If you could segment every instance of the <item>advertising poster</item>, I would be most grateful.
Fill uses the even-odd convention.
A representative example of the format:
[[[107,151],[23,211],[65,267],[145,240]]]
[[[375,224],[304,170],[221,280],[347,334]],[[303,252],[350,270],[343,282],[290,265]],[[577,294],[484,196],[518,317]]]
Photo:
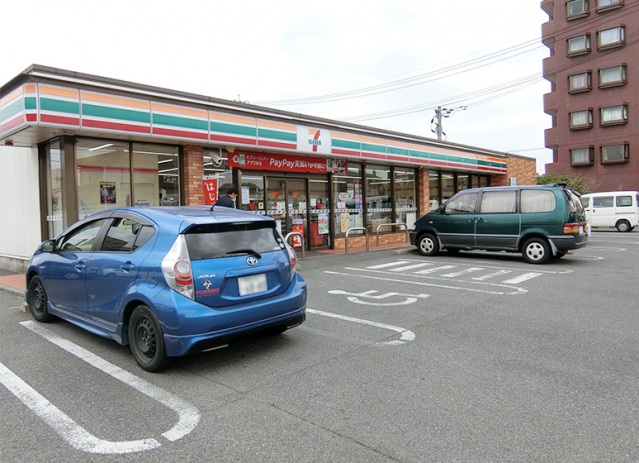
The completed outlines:
[[[350,219],[350,214],[347,212],[343,213],[341,213],[340,217],[341,227],[341,231],[342,233],[346,233],[350,227],[351,222]]]
[[[100,204],[116,204],[116,186],[114,182],[100,182]]]
[[[327,214],[318,214],[318,233],[321,234],[329,234],[329,215]]]

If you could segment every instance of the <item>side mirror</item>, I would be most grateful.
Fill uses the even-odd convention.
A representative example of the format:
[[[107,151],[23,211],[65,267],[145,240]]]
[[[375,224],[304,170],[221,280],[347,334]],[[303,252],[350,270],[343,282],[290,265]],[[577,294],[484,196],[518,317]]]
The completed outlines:
[[[53,252],[56,243],[55,240],[50,240],[42,242],[37,249],[43,252]]]

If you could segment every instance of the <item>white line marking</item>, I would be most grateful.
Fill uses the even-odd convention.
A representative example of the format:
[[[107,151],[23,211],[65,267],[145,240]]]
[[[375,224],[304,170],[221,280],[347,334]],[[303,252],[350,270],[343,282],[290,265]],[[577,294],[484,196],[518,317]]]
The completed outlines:
[[[360,293],[351,293],[341,290],[329,290],[328,294],[344,295],[348,296],[347,300],[354,303],[366,305],[377,306],[407,305],[416,302],[418,298],[428,298],[429,294],[420,294],[416,295],[391,292],[375,295],[379,292],[375,290],[371,290]],[[396,302],[386,302],[386,303],[366,301],[359,299],[364,298],[378,300],[386,299],[394,296],[400,296],[406,298],[404,301]]]
[[[511,273],[513,271],[509,270],[502,270],[495,272],[478,277],[474,277],[471,279],[478,281],[482,281],[486,280],[507,274]]]
[[[177,413],[178,421],[174,427],[161,435],[169,441],[177,441],[189,433],[199,424],[200,414],[198,409],[180,398],[130,373],[83,348],[57,335],[46,328],[32,321],[20,322],[26,328],[43,337],[47,340],[91,365],[117,379],[130,387],[155,400]]]
[[[80,426],[10,370],[0,363],[0,382],[12,393],[38,416],[75,449],[90,453],[109,454],[120,454],[143,451],[159,447],[160,443],[154,439],[148,439],[133,441],[112,442],[97,438]]]
[[[375,322],[337,314],[306,308],[307,312],[324,316],[343,320],[362,324],[395,331],[401,334],[400,340],[389,341],[381,344],[396,345],[403,344],[408,341],[413,341],[415,338],[415,334],[411,331],[404,328]]]
[[[478,285],[482,284],[497,287],[503,286],[503,287],[511,290],[509,291],[486,290],[482,289],[431,283],[402,279],[394,279],[386,277],[376,277],[368,275],[354,274],[341,272],[325,271],[323,273],[356,278],[360,278],[383,281],[386,282],[394,282],[402,284],[417,285],[450,289],[458,291],[465,291],[499,295],[514,294],[521,294],[529,292],[525,288],[515,287],[511,287],[506,285],[482,283],[475,283]],[[352,268],[346,267],[345,270],[352,270],[360,272],[367,270],[358,268]],[[416,274],[407,274],[404,276],[409,277],[413,276]]]
[[[409,261],[397,261],[393,262],[371,266],[370,266],[366,268],[373,269],[379,269],[391,267],[399,265],[404,265],[410,263]]]
[[[474,273],[479,271],[486,270],[483,268],[475,267],[471,267],[464,270],[460,270],[460,271],[442,275],[441,276],[445,277],[452,278],[464,275],[470,273]]]
[[[508,284],[518,284],[522,282],[542,275],[542,273],[534,272],[529,272],[513,278],[508,280],[505,280],[501,283]]]
[[[457,267],[454,265],[442,265],[444,266],[436,267],[432,268],[415,272],[413,273],[421,275],[428,274],[443,270],[447,270],[452,269]]]
[[[395,268],[390,269],[390,271],[394,272],[398,272],[412,270],[432,265],[433,264],[427,263],[419,263],[421,264],[416,264]]]

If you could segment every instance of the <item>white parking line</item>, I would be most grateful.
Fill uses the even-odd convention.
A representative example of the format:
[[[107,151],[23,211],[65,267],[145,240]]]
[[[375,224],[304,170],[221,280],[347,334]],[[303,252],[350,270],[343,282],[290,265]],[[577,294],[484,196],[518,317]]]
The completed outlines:
[[[0,371],[2,383],[27,406],[39,416],[73,447],[91,453],[132,453],[155,448],[161,445],[157,440],[152,438],[135,441],[112,442],[99,439],[89,433],[18,377],[5,367]],[[178,421],[175,426],[161,435],[169,441],[179,440],[193,430],[199,422],[200,414],[198,409],[182,399],[124,370],[81,347],[57,335],[43,326],[32,321],[24,321],[21,325],[98,369],[145,395],[159,402],[177,413]]]
[[[12,393],[46,423],[75,449],[91,453],[108,454],[121,454],[135,452],[156,448],[161,445],[155,438],[132,441],[111,442],[97,438],[75,422],[0,362],[0,382]]]
[[[310,313],[343,320],[367,325],[390,330],[400,333],[401,335],[399,340],[385,342],[382,344],[395,345],[403,344],[407,341],[411,341],[415,339],[415,334],[411,331],[401,327],[379,323],[367,320],[321,311],[308,308],[305,310]]]
[[[530,272],[518,276],[511,279],[502,281],[502,283],[507,284],[517,284],[522,282],[542,275],[542,273],[536,272]]]

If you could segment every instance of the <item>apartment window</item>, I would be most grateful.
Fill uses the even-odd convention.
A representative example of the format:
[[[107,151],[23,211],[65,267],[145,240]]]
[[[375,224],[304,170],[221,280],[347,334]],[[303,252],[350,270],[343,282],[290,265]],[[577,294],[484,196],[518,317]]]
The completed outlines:
[[[591,165],[594,161],[594,147],[590,146],[591,147],[576,148],[570,150],[570,155],[571,165]]]
[[[582,35],[570,38],[567,41],[568,56],[574,56],[589,53],[591,50],[591,42],[589,33]]]
[[[615,9],[623,6],[624,4],[624,0],[596,0],[596,11],[598,12],[607,11],[611,9]]]
[[[600,108],[600,125],[611,125],[624,124],[628,122],[628,106],[624,104],[625,105],[619,105],[603,107]]]
[[[602,88],[623,85],[627,83],[627,65],[620,65],[612,67],[599,70],[599,87]]]
[[[621,46],[625,44],[625,26],[621,26],[607,29],[597,32],[597,44],[598,50],[612,48]]]
[[[570,130],[578,130],[590,128],[593,126],[593,112],[592,108],[587,110],[577,111],[570,113]]]
[[[588,5],[588,0],[569,0],[566,4],[566,16],[567,20],[576,19],[588,15],[589,10]]]
[[[592,73],[589,71],[571,75],[568,77],[569,89],[569,93],[576,93],[581,92],[588,91],[592,89]]]
[[[615,145],[606,145],[601,147],[601,163],[613,163],[628,162],[629,156],[629,144],[617,144]]]

